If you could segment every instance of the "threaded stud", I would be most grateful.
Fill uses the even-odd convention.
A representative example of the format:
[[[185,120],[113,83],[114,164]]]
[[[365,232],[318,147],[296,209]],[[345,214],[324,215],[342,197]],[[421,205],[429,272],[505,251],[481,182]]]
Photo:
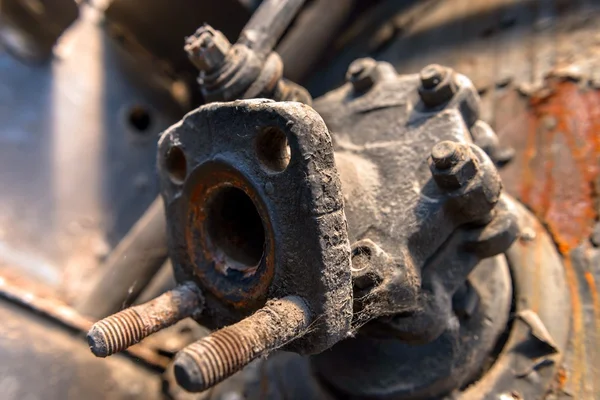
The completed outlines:
[[[124,350],[153,333],[172,325],[182,319],[200,312],[203,305],[203,299],[196,285],[192,283],[185,283],[147,303],[126,309],[95,323],[87,334],[88,343],[93,354],[98,357],[106,357]]]
[[[447,169],[451,167],[457,163],[460,159],[460,152],[458,148],[456,143],[451,141],[443,141],[436,144],[432,149],[431,155],[434,165],[439,169]]]
[[[174,371],[177,382],[186,390],[192,392],[201,392],[211,387],[240,370],[259,356],[265,355],[275,349],[304,334],[310,322],[310,314],[304,300],[296,296],[289,296],[282,299],[271,301],[264,307],[251,316],[233,325],[224,328],[188,346],[178,353],[175,360]]]

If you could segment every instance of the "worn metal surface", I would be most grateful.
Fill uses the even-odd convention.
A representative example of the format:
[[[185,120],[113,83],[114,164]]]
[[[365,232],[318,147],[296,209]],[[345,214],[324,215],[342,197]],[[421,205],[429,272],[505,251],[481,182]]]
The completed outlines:
[[[325,348],[347,333],[351,312],[350,251],[346,236],[340,184],[334,165],[332,144],[327,129],[319,116],[311,109],[298,103],[276,103],[262,100],[205,105],[163,134],[159,147],[158,157],[168,222],[171,253],[178,281],[186,277],[198,283],[206,294],[206,308],[201,321],[212,327],[218,327],[237,321],[260,307],[269,298],[278,298],[293,294],[304,298],[313,313],[321,317],[308,333],[306,352]],[[175,154],[180,163],[170,162]],[[177,164],[186,167],[173,169]]]
[[[303,3],[303,0],[268,0],[263,2],[241,33],[236,43],[232,45],[222,33],[205,24],[186,40],[185,50],[191,61],[200,71],[198,81],[202,93],[206,102],[225,101],[247,98],[268,98],[283,101],[299,101],[310,105],[311,98],[308,92],[300,86],[283,79],[283,66],[280,56],[272,49]]]
[[[350,57],[369,55],[391,62],[400,72],[413,73],[432,62],[443,63],[471,77],[481,97],[481,117],[492,125],[502,142],[515,149],[514,159],[501,173],[507,192],[526,204],[550,231],[564,258],[564,267],[573,307],[571,318],[572,332],[571,345],[555,376],[559,397],[598,398],[599,382],[598,332],[600,261],[597,248],[589,239],[598,223],[599,207],[598,93],[597,89],[599,65],[598,36],[599,1],[523,0],[448,0],[436,2],[421,2],[409,10],[400,10],[399,2],[390,1],[379,8],[388,10],[377,23],[362,22],[363,26],[371,25],[352,46],[346,46],[338,59],[319,74],[311,88],[341,79]]]
[[[561,377],[564,372],[562,362],[569,350],[570,342],[578,333],[571,329],[568,322],[572,312],[576,312],[577,304],[571,304],[568,276],[559,254],[553,245],[551,237],[536,218],[521,205],[515,202],[514,205],[518,211],[521,232],[520,239],[511,246],[506,255],[511,271],[514,288],[514,318],[509,326],[506,340],[500,352],[488,371],[477,382],[464,390],[461,399],[497,399],[500,394],[513,393],[525,399],[542,399],[550,394],[562,396]],[[574,398],[594,398],[583,396]]]
[[[79,12],[77,3],[73,0],[52,0],[48,1],[3,0],[0,4],[0,41],[13,55],[26,62],[38,63],[46,61],[52,56],[52,48],[62,33],[78,18]]]
[[[268,336],[254,333],[263,329],[233,329],[240,324],[251,324],[265,309],[185,349],[178,357],[175,376],[185,388],[195,391],[205,390],[273,347],[268,343],[287,343],[286,348],[302,353],[318,353],[353,333],[396,339],[385,343],[380,354],[406,353],[405,343],[434,343],[415,349],[414,360],[438,359],[439,368],[421,379],[405,381],[390,364],[411,365],[395,355],[387,363],[367,350],[353,354],[353,362],[346,360],[349,348],[369,347],[369,339],[340,342],[337,351],[329,351],[314,360],[323,380],[340,392],[357,396],[439,396],[468,382],[477,375],[505,327],[510,305],[510,286],[506,269],[496,268],[498,276],[486,273],[466,284],[467,277],[480,260],[497,254],[508,248],[517,235],[517,219],[509,200],[501,196],[501,182],[492,160],[472,141],[481,139],[479,115],[479,99],[469,79],[437,65],[417,75],[398,76],[390,65],[361,59],[349,68],[348,84],[320,99],[316,104],[334,137],[335,165],[331,139],[319,115],[298,103],[278,103],[262,100],[211,104],[197,109],[162,135],[158,155],[163,195],[167,209],[170,246],[178,280],[193,280],[207,293],[207,307],[199,321],[215,327],[236,322],[261,306],[266,299],[297,295],[306,302],[312,314],[320,316],[306,333],[292,326],[293,336],[283,328],[295,320],[293,313],[280,316],[281,322]],[[331,367],[339,363],[357,372],[370,362],[389,367],[390,376],[375,368],[347,385],[349,374],[337,374]],[[479,337],[449,354],[443,346],[469,337]],[[214,59],[211,47],[218,51],[216,42],[207,48],[204,63]],[[354,297],[347,275],[351,255]],[[240,359],[227,343],[240,342]],[[345,234],[354,242],[350,255]],[[484,136],[496,138],[490,128]],[[347,208],[344,216],[341,188]],[[353,298],[354,316],[349,313]]]
[[[353,266],[358,271],[372,269],[380,275],[379,281],[367,288],[355,288],[355,296],[363,299],[355,316],[355,326],[359,327],[374,317],[390,316],[386,322],[391,331],[405,340],[431,341],[441,334],[455,319],[449,300],[479,260],[496,254],[507,248],[516,235],[516,221],[500,196],[501,186],[495,167],[487,155],[476,146],[469,145],[474,138],[469,129],[477,125],[479,110],[478,96],[467,78],[442,69],[447,76],[426,87],[422,84],[425,72],[420,75],[397,75],[388,63],[379,63],[370,74],[372,81],[368,87],[358,87],[355,80],[318,99],[315,106],[332,131],[336,152],[336,163],[342,179],[350,239],[357,257],[366,246],[371,259],[363,266]],[[430,261],[460,225],[470,224],[473,232],[448,246],[457,249],[469,242],[474,244],[461,256],[462,249],[448,258],[457,261],[456,265],[436,267],[439,261]],[[437,147],[445,144],[453,147],[452,159],[444,166],[436,152]],[[456,90],[448,92],[444,89],[451,81]],[[477,246],[486,250],[478,254]],[[372,246],[364,244],[366,240],[372,241]],[[402,313],[403,318],[390,317]],[[492,208],[495,216],[489,219]]]
[[[600,376],[599,356],[597,351],[600,335],[598,291],[598,279],[600,275],[600,258],[589,238],[593,233],[599,213],[598,197],[600,161],[600,143],[598,133],[600,118],[598,112],[598,92],[575,82],[554,77],[545,81],[543,88],[532,93],[527,97],[509,92],[502,99],[513,107],[515,124],[507,125],[504,131],[504,140],[518,150],[513,163],[503,171],[509,189],[530,208],[547,227],[564,258],[567,280],[573,306],[571,347],[563,365],[560,380],[560,395],[592,399],[600,393],[600,387],[597,383]]]
[[[487,400],[510,399],[595,398],[588,392],[589,397],[571,397],[564,360],[568,356],[574,337],[569,321],[577,305],[571,309],[568,274],[550,236],[537,219],[521,205],[513,203],[516,208],[521,229],[521,238],[512,245],[506,255],[482,262],[471,276],[483,283],[490,274],[506,274],[507,261],[514,284],[514,304],[507,330],[497,349],[484,364],[474,382],[445,396],[436,396],[432,398]],[[382,391],[392,381],[402,381],[407,384],[398,390],[420,389],[415,384],[435,377],[438,371],[456,366],[431,362],[430,356],[435,358],[435,350],[403,363],[407,356],[414,357],[420,346],[404,346],[396,341],[392,346],[399,346],[401,350],[399,354],[389,353],[391,344],[373,339],[365,340],[359,336],[337,345],[344,349],[339,356],[345,361],[328,365],[323,374],[330,376],[339,371],[338,379],[350,378],[345,381],[346,387],[370,394],[365,398],[399,398]],[[246,370],[231,386],[217,387],[213,398],[217,399],[220,393],[244,393],[248,398],[273,399],[307,399],[362,398],[348,393],[332,391],[322,386],[322,379],[315,379],[315,361],[281,352]],[[446,344],[448,352],[474,351],[457,346],[455,339]],[[480,301],[493,303],[487,312],[493,311],[496,301],[492,291]],[[370,369],[375,369],[382,382],[371,381],[367,378]],[[476,334],[458,338],[462,344],[480,339]],[[408,398],[421,398],[418,390],[404,396]],[[463,319],[467,326],[461,326],[461,330],[468,329],[468,319]],[[485,308],[477,307],[474,316]],[[358,342],[358,346],[353,346],[351,342]],[[428,359],[427,365],[420,365]],[[338,351],[335,346],[331,351]]]
[[[493,360],[492,351],[496,345],[499,335],[505,328],[508,322],[512,295],[510,274],[504,255],[482,261],[475,269],[467,281],[472,285],[478,303],[468,315],[455,312],[458,319],[455,326],[449,327],[436,339],[426,344],[410,344],[397,340],[382,339],[359,334],[354,338],[343,341],[324,353],[311,357],[311,365],[315,374],[341,399],[424,399],[441,398],[445,394],[472,382],[479,378],[487,364]]]
[[[357,0],[338,0],[334,2],[327,0],[318,0],[307,4],[276,48],[277,53],[281,56],[285,66],[284,71],[285,77],[295,82],[301,82],[313,70],[315,66],[327,53],[327,48],[336,38],[340,31],[343,24],[347,21],[356,5]]]
[[[57,298],[55,293],[41,286],[37,283],[24,278],[14,271],[8,270],[2,270],[0,277],[0,297],[10,301],[28,309],[34,313],[44,316],[56,324],[81,333],[87,332],[94,323],[80,314],[74,309]],[[149,347],[140,344],[130,347],[127,351],[131,356],[143,361],[148,365],[160,369],[165,369],[169,362],[169,358],[160,354],[160,346]]]
[[[250,11],[239,0],[209,1],[183,0],[153,0],[151,4],[144,0],[112,0],[106,12],[106,22],[110,33],[120,41],[122,45],[150,67],[176,74],[186,81],[193,83],[195,76],[197,72],[189,62],[185,54],[181,49],[184,38],[204,23],[208,23],[221,29],[230,40],[235,40],[251,15]]]
[[[168,258],[166,231],[166,223],[164,215],[164,206],[161,198],[157,197],[132,228],[109,255],[106,260],[91,278],[95,283],[88,292],[82,294],[75,303],[75,307],[79,312],[92,318],[102,318],[129,306],[149,283]]]
[[[104,399],[108,397],[116,399],[162,399],[159,377],[155,373],[124,357],[116,357],[109,360],[97,360],[90,352],[83,338],[61,327],[18,306],[2,300],[0,304],[0,318],[2,322],[0,330],[0,397],[6,400],[29,399]]]
[[[6,268],[13,268],[53,289],[58,297],[69,302],[95,284],[90,278],[118,242],[156,197],[158,191],[155,177],[155,154],[157,133],[178,119],[183,113],[162,82],[158,81],[128,55],[115,47],[100,25],[100,16],[97,10],[83,6],[80,19],[60,38],[50,64],[36,67],[22,65],[3,50],[0,54],[0,118],[2,122],[0,133],[0,184],[4,189],[0,197],[0,264]],[[148,125],[139,125],[130,113],[136,109],[149,118]]]

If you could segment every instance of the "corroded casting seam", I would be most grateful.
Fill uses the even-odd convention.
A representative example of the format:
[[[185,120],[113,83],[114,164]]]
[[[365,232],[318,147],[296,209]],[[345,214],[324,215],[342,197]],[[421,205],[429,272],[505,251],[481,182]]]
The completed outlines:
[[[288,296],[281,299],[269,301],[265,306],[249,317],[233,325],[221,329],[183,349],[176,357],[174,365],[174,370],[177,381],[183,388],[191,392],[199,392],[207,389],[238,371],[258,357],[282,346],[305,333],[312,319],[307,306],[303,299],[297,296]]]
[[[195,284],[189,282],[183,284],[144,304],[129,308],[96,322],[89,331],[87,337],[92,353],[98,357],[105,357],[124,350],[140,341],[151,334],[174,324],[183,319],[200,313],[203,307],[204,300],[199,290]]]

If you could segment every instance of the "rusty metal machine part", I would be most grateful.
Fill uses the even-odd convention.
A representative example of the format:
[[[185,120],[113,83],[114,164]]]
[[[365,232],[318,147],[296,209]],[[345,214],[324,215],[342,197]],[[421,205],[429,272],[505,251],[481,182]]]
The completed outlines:
[[[499,302],[492,296],[475,297],[478,301],[459,302],[453,301],[464,335],[445,333],[435,341],[425,345],[406,345],[396,340],[381,339],[360,335],[342,342],[318,357],[325,357],[325,361],[281,352],[250,367],[234,380],[215,387],[210,399],[219,399],[220,393],[238,394],[249,399],[354,399],[423,398],[477,400],[520,399],[573,398],[564,392],[567,372],[563,367],[572,340],[577,340],[568,324],[572,311],[567,277],[560,256],[549,235],[536,218],[519,203],[508,200],[519,219],[520,237],[504,255],[482,261],[469,277],[469,281],[488,282],[506,274],[508,263],[514,289],[511,319],[494,352],[485,355],[482,367],[468,384],[445,395],[429,396],[442,385],[458,385],[447,380],[460,365],[454,365],[446,356],[440,357],[446,351],[457,355],[481,357],[478,335],[468,329],[485,317],[483,327],[499,315],[492,315]],[[511,295],[500,290],[496,293],[504,297]],[[489,288],[503,289],[501,285],[491,284]],[[326,358],[328,352],[336,353],[335,357]],[[484,304],[491,301],[493,306]]]
[[[339,348],[373,338],[394,338],[390,345],[442,342],[453,343],[461,336],[481,337],[450,354],[437,344],[418,348],[414,358],[419,360],[419,351],[433,352],[451,366],[424,384],[427,394],[445,393],[473,379],[506,326],[510,305],[510,279],[505,263],[492,261],[491,273],[479,273],[466,280],[479,261],[505,251],[517,236],[517,217],[508,199],[501,195],[501,183],[492,160],[474,143],[470,128],[478,125],[478,96],[467,78],[438,66],[428,67],[420,75],[398,76],[390,65],[362,59],[349,68],[348,84],[314,103],[329,126],[309,108],[293,103],[278,103],[262,100],[207,105],[191,113],[160,138],[158,161],[167,215],[171,253],[178,281],[195,281],[206,294],[206,308],[198,321],[216,329],[250,316],[245,325],[270,307],[265,300],[299,296],[315,320],[306,333],[295,322],[290,329],[272,330],[268,340],[262,335],[258,353],[234,355],[227,343],[244,337],[236,326],[218,332],[181,353],[175,362],[178,380],[186,389],[200,391],[227,377],[255,357],[268,352],[285,338],[286,348],[304,354],[319,353],[358,331],[359,338],[340,343]],[[331,370],[321,366],[342,361],[337,347],[314,358],[315,371]],[[442,81],[426,77],[430,70],[446,73]],[[282,327],[299,320],[284,312]],[[328,372],[322,379],[336,387]],[[348,281],[352,259],[352,284]],[[347,236],[354,243],[350,252]],[[333,133],[333,146],[327,129]]]
[[[301,342],[305,352],[323,351],[348,333],[352,303],[350,279],[350,248],[347,237],[340,181],[335,166],[331,138],[320,116],[312,109],[299,103],[278,103],[264,100],[207,105],[187,115],[182,122],[165,133],[160,140],[158,160],[166,208],[171,250],[177,248],[171,255],[178,280],[185,276],[199,284],[206,296],[206,308],[200,321],[213,328],[236,322],[261,307],[268,298],[281,298],[291,295],[302,297],[313,315],[318,316]]]
[[[347,74],[348,84],[316,100],[315,106],[332,132],[336,150],[336,163],[341,175],[353,254],[360,266],[354,265],[355,291],[355,327],[360,326],[376,317],[387,316],[364,328],[400,338],[406,341],[430,342],[455,323],[450,300],[479,260],[502,252],[513,242],[517,232],[516,218],[501,193],[500,179],[492,161],[474,142],[469,128],[478,124],[478,96],[470,81],[465,77],[439,66],[428,66],[418,75],[398,76],[389,64],[363,58],[352,64]],[[445,79],[428,79],[432,72],[444,71]]]
[[[234,323],[258,310],[250,319],[269,310],[269,303],[261,309],[267,300],[298,296],[304,303],[313,320],[309,329],[295,330],[293,339],[284,326],[296,327],[295,313],[280,313],[280,322],[271,329],[269,337],[259,334],[265,349],[252,357],[264,354],[273,349],[272,343],[286,344],[284,348],[306,354],[321,352],[349,334],[352,311],[350,253],[340,182],[335,166],[331,137],[320,116],[309,107],[298,103],[276,103],[266,99],[207,105],[187,115],[182,122],[166,132],[160,140],[158,159],[168,222],[168,234],[172,259],[178,281],[185,276],[200,285],[206,297],[206,307],[199,321],[213,329]],[[185,386],[190,390],[203,388],[204,381],[220,381],[226,375],[208,379],[204,378]],[[216,363],[227,363],[227,351],[222,348],[214,354]],[[176,359],[177,367],[190,369],[189,362]],[[233,368],[217,368],[224,372],[233,372],[244,365],[239,363]],[[177,376],[198,376],[191,372]]]
[[[87,335],[88,343],[93,354],[98,357],[105,357],[124,350],[140,341],[151,334],[170,326],[186,318],[201,314],[203,299],[196,285],[190,282],[181,285],[144,304],[131,307],[99,321],[92,326]]]
[[[237,42],[233,46],[222,33],[207,25],[202,26],[191,36],[186,39],[185,49],[191,61],[201,71],[198,80],[205,101],[229,101],[238,99],[263,97],[286,101],[299,101],[310,105],[311,97],[305,89],[283,78],[283,66],[280,56],[271,50],[305,0],[266,0],[260,6],[242,31]]]

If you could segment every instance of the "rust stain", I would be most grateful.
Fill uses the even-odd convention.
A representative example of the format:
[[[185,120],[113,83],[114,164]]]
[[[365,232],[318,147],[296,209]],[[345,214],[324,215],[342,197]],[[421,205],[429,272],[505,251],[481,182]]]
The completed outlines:
[[[597,195],[596,180],[600,171],[600,94],[596,91],[583,91],[575,83],[566,81],[548,80],[551,95],[540,97],[532,97],[529,102],[527,140],[525,148],[521,155],[523,168],[519,196],[549,228],[562,253],[566,254],[581,243],[582,239],[588,237],[592,231],[597,215],[595,207],[595,199]]]
[[[571,263],[570,252],[584,242],[590,235],[598,218],[597,206],[599,192],[598,181],[600,170],[600,92],[595,90],[585,90],[573,82],[550,78],[546,83],[547,89],[543,95],[530,97],[524,109],[526,133],[524,138],[519,138],[522,133],[513,128],[509,134],[509,139],[521,145],[517,147],[516,166],[512,171],[513,192],[529,207],[548,229],[564,258],[565,272],[572,302],[572,326],[571,345],[573,349],[573,364],[569,366],[569,373],[563,369],[557,378],[561,388],[568,384],[576,397],[586,392],[586,361],[590,356],[587,351],[593,350],[596,357],[598,349],[586,349],[584,312],[581,291],[587,283],[594,309],[596,332],[600,332],[600,300],[593,274],[588,272],[584,274],[585,282],[581,279],[582,273]],[[535,274],[543,273],[541,265],[536,265]],[[539,304],[531,304],[534,310]]]
[[[567,385],[575,397],[589,398],[586,394],[592,388],[587,378],[586,360],[590,360],[589,350],[594,350],[594,357],[599,357],[600,337],[596,335],[597,345],[586,343],[586,331],[583,293],[590,293],[589,302],[594,304],[595,331],[600,333],[600,300],[594,276],[579,269],[570,260],[571,251],[587,241],[597,221],[600,190],[600,91],[582,88],[577,83],[550,77],[546,82],[546,90],[526,99],[511,92],[497,106],[497,122],[504,121],[497,128],[504,142],[513,146],[517,152],[514,159],[501,173],[508,191],[520,199],[542,222],[550,232],[564,259],[566,281],[569,288],[572,306],[571,331],[572,364],[557,377],[561,386]],[[534,273],[538,276],[543,272],[543,265],[536,265]],[[536,310],[539,293],[535,293],[532,309]],[[591,346],[598,349],[585,348]]]
[[[579,284],[576,270],[568,256],[564,260],[565,271],[567,283],[569,287],[572,307],[572,327],[571,344],[574,350],[573,362],[571,366],[571,376],[569,382],[572,386],[575,397],[580,393],[584,386],[583,382],[583,378],[586,367],[586,348],[584,338],[585,330],[583,315],[583,310],[579,290]]]
[[[557,385],[557,389],[562,392],[565,388],[566,383],[568,378],[567,373],[564,367],[560,367],[557,373],[556,379]]]
[[[273,279],[275,267],[275,239],[273,229],[267,211],[256,192],[238,172],[225,168],[214,167],[202,175],[201,179],[198,179],[192,189],[187,207],[185,238],[186,251],[194,267],[193,273],[202,283],[202,287],[209,290],[213,295],[237,308],[243,308],[256,306],[256,302],[262,302],[269,286]],[[207,273],[207,260],[211,260],[216,264],[217,258],[207,240],[209,236],[206,224],[207,214],[206,205],[212,192],[223,186],[235,187],[243,191],[248,195],[255,205],[264,225],[266,237],[265,268],[260,270],[250,278],[254,283],[250,286],[244,288],[229,282],[225,276],[216,278],[214,274]],[[198,249],[201,249],[202,256],[199,255]],[[236,296],[240,300],[233,300]]]
[[[592,299],[594,318],[594,330],[590,334],[594,337],[596,344],[592,350],[593,354],[592,358],[593,362],[591,368],[595,377],[595,384],[600,383],[600,365],[598,365],[598,360],[600,360],[600,299],[594,276],[591,271],[585,271],[584,276]]]

